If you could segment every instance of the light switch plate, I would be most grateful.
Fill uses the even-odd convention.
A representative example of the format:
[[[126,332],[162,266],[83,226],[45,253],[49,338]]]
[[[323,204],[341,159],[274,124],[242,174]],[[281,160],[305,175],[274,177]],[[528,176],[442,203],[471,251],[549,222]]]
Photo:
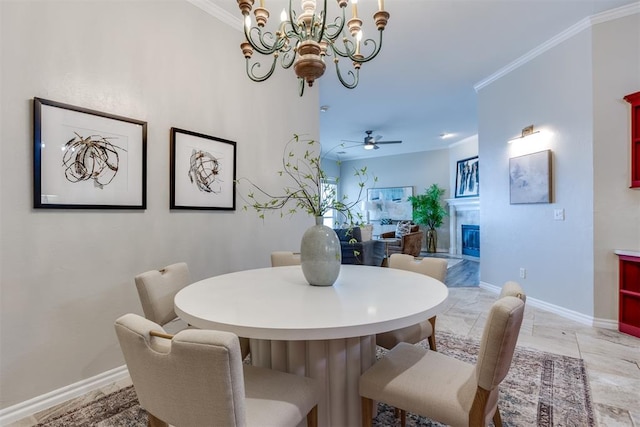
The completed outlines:
[[[558,220],[562,221],[566,218],[565,217],[564,209],[554,209],[554,220]]]

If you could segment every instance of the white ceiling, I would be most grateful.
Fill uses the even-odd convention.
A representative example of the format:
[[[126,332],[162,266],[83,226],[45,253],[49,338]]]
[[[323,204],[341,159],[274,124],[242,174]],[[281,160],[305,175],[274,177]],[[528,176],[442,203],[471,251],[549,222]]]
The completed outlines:
[[[355,144],[346,143],[346,147],[337,147],[342,159],[361,158],[415,152],[440,148],[477,134],[477,117],[475,85],[545,42],[588,17],[610,9],[637,2],[637,0],[385,0],[385,8],[391,15],[384,36],[382,50],[378,57],[362,66],[359,85],[351,90],[344,88],[338,81],[333,63],[328,61],[326,72],[309,91],[320,90],[320,106],[329,105],[329,111],[320,114],[321,141],[325,150],[340,145],[342,140],[363,141],[366,130],[373,130],[373,136],[381,135],[383,140],[402,140],[403,144],[383,145],[377,150],[365,150]],[[376,36],[371,16],[377,8],[377,0],[359,0],[358,9],[366,38]],[[240,18],[236,0],[206,0]],[[286,2],[282,0],[265,0],[265,5],[275,17]],[[297,90],[297,80],[292,70],[278,69],[280,73],[291,73],[291,90]],[[514,136],[529,122],[514,124]],[[444,140],[439,137],[443,133],[454,133],[454,137]],[[340,65],[347,68],[349,61],[341,60]]]

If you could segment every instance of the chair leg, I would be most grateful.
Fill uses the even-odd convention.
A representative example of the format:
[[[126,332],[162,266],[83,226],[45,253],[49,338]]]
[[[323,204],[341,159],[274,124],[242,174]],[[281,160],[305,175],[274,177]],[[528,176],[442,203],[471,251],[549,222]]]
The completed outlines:
[[[436,316],[434,316],[428,319],[431,324],[432,328],[432,332],[431,336],[428,337],[428,341],[430,349],[433,351],[437,351],[436,345],[435,334]]]
[[[240,346],[241,350],[241,354],[242,360],[246,359],[250,352],[250,342],[249,338],[239,337]]]
[[[373,403],[372,399],[364,398],[366,397],[361,397],[361,406],[362,414],[361,412],[362,422],[362,427],[372,427],[372,421]]]
[[[493,417],[494,426],[497,427],[502,427],[502,423],[500,414],[499,407],[496,407],[496,410]]]
[[[309,412],[307,415],[307,427],[317,427],[318,425],[318,408],[316,404]]]
[[[169,424],[161,420],[150,413],[147,412],[148,418],[148,427],[169,427]]]
[[[399,418],[400,416],[400,409],[396,408],[394,408],[394,416],[395,418]]]
[[[406,411],[404,410],[400,410],[400,413],[401,427],[406,427]]]

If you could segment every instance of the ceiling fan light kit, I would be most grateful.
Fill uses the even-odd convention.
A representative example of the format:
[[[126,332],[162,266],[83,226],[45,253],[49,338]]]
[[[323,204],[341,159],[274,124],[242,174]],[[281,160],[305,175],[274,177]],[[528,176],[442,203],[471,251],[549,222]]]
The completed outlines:
[[[365,131],[366,135],[363,141],[363,148],[366,150],[379,149],[379,144],[398,144],[403,142],[401,141],[380,141],[381,137],[379,134],[375,137],[372,136],[373,131],[370,130]],[[348,142],[354,142],[359,143],[359,141],[342,140]]]
[[[344,87],[351,89],[357,86],[359,79],[359,70],[362,64],[371,60],[377,56],[382,46],[382,35],[390,15],[384,9],[384,0],[378,0],[378,9],[372,17],[379,34],[379,40],[367,39],[363,40],[362,27],[363,21],[357,17],[357,0],[351,0],[352,8],[352,18],[347,21],[345,10],[350,0],[336,0],[342,14],[327,23],[327,0],[322,0],[324,5],[320,12],[317,8],[316,0],[301,0],[302,13],[298,13],[292,6],[292,0],[288,0],[288,13],[284,9],[281,14],[281,22],[276,32],[265,29],[270,13],[265,7],[265,0],[260,0],[259,7],[253,8],[254,0],[237,0],[239,8],[244,18],[245,41],[240,46],[246,61],[246,71],[249,78],[257,83],[267,80],[273,73],[279,58],[283,69],[293,67],[299,81],[299,95],[303,96],[305,81],[310,88],[316,79],[322,76],[326,68],[324,56],[333,56],[338,78]],[[249,63],[255,51],[263,55],[272,55],[273,59],[270,67],[264,74],[256,73],[260,68],[260,62]],[[339,66],[340,57],[352,60],[353,69],[347,72],[348,79],[344,78]],[[372,51],[366,56],[361,53],[361,45],[372,46]],[[250,14],[252,10],[256,21],[253,27]]]

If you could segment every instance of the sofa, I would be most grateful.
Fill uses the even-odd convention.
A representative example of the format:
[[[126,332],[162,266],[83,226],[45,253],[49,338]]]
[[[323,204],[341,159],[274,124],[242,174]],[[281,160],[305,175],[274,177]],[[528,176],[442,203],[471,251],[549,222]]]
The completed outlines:
[[[375,240],[369,240],[363,241],[361,231],[359,227],[334,229],[339,239],[341,246],[342,264],[350,264],[376,266],[381,266],[383,260],[385,256],[385,243]]]
[[[415,257],[420,256],[420,255],[424,233],[420,230],[418,225],[412,225],[409,233],[405,234],[394,243],[392,242],[387,244],[387,251],[389,256],[395,253],[399,253],[411,255]],[[396,230],[380,234],[380,238],[396,238]]]

